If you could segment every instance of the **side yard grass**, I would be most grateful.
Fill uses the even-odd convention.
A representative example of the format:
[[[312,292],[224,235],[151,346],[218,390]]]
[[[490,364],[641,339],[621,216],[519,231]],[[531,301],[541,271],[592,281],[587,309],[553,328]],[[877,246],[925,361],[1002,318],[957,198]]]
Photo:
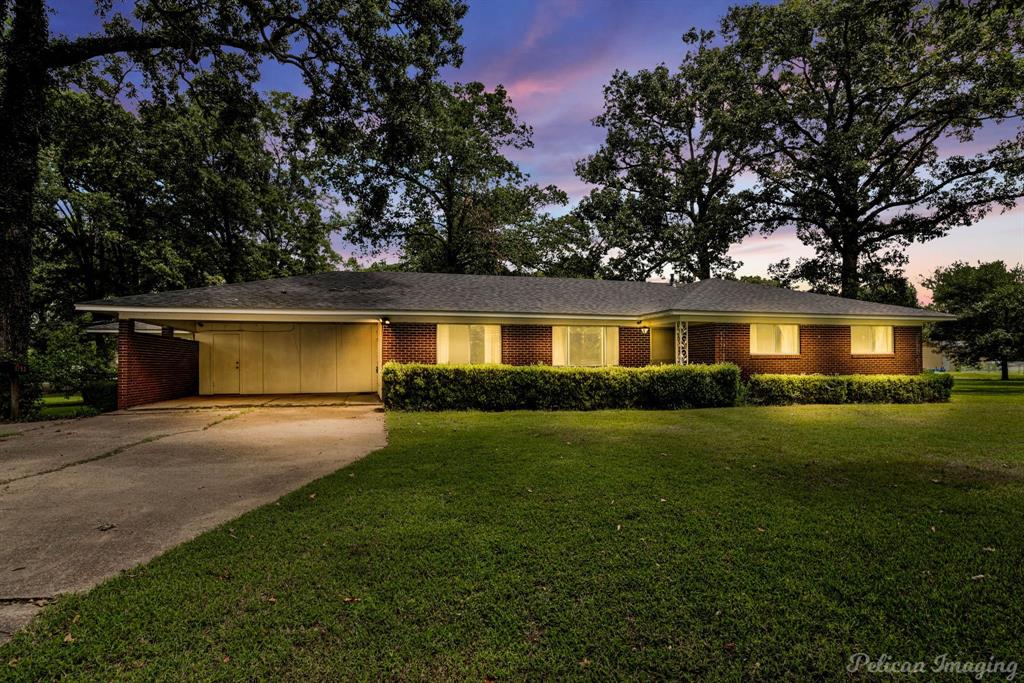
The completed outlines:
[[[608,411],[589,413],[391,413],[389,447],[82,595],[63,598],[0,651],[5,678],[373,680],[672,679],[847,679],[846,662],[853,653],[926,663],[943,654],[965,661],[1022,660],[1024,646],[1024,385],[962,375],[950,404],[755,407],[664,412]]]
[[[98,411],[86,404],[80,394],[75,394],[68,396],[61,394],[48,394],[43,397],[39,413],[39,419],[58,419],[79,417],[95,415]]]

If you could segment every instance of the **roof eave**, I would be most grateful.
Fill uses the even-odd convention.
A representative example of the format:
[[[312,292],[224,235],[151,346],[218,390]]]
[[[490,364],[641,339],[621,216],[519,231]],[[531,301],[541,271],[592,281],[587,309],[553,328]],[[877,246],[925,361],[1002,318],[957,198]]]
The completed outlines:
[[[955,320],[956,316],[938,312],[925,312],[921,314],[905,315],[884,313],[819,313],[793,312],[741,311],[722,310],[718,311],[703,311],[676,309],[672,309],[651,314],[644,317],[651,320],[666,317],[678,317],[693,320],[711,319],[724,317],[794,319],[794,318],[837,321],[842,320],[869,320],[919,323]]]
[[[188,316],[199,320],[206,316],[305,316],[310,318],[349,316],[365,319],[373,319],[397,317],[432,317],[547,319],[567,319],[615,321],[627,320],[640,321],[648,316],[634,313],[616,314],[470,311],[382,309],[349,310],[345,309],[256,309],[193,307],[158,307],[124,306],[86,302],[74,305],[76,310],[86,312],[96,312],[117,314],[124,317],[147,318],[167,316]]]
[[[671,317],[699,320],[725,317],[783,319],[802,318],[820,320],[878,320],[917,323],[956,320],[955,316],[939,312],[909,315],[848,313],[835,314],[751,311],[699,311],[672,309],[648,313],[626,313],[616,314],[468,311],[378,309],[374,310],[316,309],[261,309],[178,307],[153,307],[131,306],[87,302],[75,305],[76,310],[91,312],[114,313],[128,317],[188,316],[192,318],[201,318],[205,316],[305,316],[313,318],[324,317],[350,316],[363,319],[372,319],[384,317],[423,316],[479,318],[510,318],[604,320],[655,320]]]

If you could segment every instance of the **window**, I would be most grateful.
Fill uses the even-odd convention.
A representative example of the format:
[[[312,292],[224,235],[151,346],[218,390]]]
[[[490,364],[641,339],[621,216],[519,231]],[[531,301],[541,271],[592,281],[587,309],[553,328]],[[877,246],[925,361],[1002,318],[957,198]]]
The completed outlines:
[[[500,325],[437,324],[437,364],[480,364],[501,362],[501,330]]]
[[[750,324],[750,354],[755,355],[798,355],[800,351],[799,338],[799,326],[791,324]]]
[[[584,366],[595,367],[618,364],[618,327],[588,326],[554,326],[552,330],[552,365]]]
[[[893,326],[869,325],[862,326],[851,326],[851,353],[855,355],[881,355],[894,353]]]

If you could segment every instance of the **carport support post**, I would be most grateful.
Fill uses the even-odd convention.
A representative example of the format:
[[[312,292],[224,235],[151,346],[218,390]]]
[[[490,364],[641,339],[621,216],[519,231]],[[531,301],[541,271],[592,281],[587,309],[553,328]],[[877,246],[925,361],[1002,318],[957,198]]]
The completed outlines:
[[[689,364],[688,353],[688,321],[676,321],[675,328],[675,360],[676,364],[685,365]]]

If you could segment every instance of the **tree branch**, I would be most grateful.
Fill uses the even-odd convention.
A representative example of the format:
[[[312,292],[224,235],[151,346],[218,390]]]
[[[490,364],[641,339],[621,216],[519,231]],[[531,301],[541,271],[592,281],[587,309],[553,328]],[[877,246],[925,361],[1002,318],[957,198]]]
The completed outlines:
[[[85,36],[72,41],[58,40],[51,42],[44,52],[42,60],[50,68],[61,68],[76,65],[94,58],[125,52],[140,52],[161,49],[187,49],[225,47],[232,47],[252,53],[267,53],[275,49],[271,43],[242,40],[228,35],[213,33],[195,36],[178,35],[161,32],[142,31],[119,35],[100,36],[94,35]]]

